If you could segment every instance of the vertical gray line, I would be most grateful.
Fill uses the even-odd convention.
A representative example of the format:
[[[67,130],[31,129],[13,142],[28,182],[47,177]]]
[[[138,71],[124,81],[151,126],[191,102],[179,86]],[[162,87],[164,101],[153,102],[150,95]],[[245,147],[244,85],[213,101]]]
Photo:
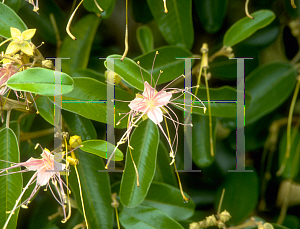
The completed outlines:
[[[229,172],[253,172],[253,170],[245,170],[245,128],[244,123],[245,119],[244,112],[245,101],[244,97],[245,89],[244,66],[244,60],[247,59],[254,59],[252,58],[234,58],[232,59],[237,59],[237,112],[236,121],[237,125],[236,130],[236,170],[229,170]]]

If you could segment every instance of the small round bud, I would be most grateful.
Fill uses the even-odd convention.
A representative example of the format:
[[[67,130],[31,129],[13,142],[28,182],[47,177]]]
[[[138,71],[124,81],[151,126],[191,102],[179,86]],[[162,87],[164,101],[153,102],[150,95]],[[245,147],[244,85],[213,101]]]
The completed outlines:
[[[219,216],[221,221],[223,222],[227,222],[231,217],[230,213],[225,210],[222,212],[221,212]]]
[[[105,72],[105,76],[107,80],[107,82],[108,82],[112,84],[115,83],[116,85],[120,84],[122,79],[121,78],[118,74],[112,71],[108,70]]]
[[[223,228],[225,225],[223,222],[219,221],[217,221],[217,227],[219,228]]]
[[[194,223],[189,224],[189,229],[200,229],[200,227],[198,223],[196,222],[192,222]]]
[[[70,145],[73,149],[81,145],[82,141],[82,140],[80,136],[74,135],[75,136],[71,136],[69,142]]]
[[[52,61],[50,60],[43,60],[42,62],[42,66],[47,68],[52,69],[54,67]]]
[[[205,228],[209,226],[207,225],[205,220],[198,222],[200,228]]]
[[[207,226],[212,226],[216,225],[217,220],[216,219],[214,215],[212,215],[207,217],[206,218],[206,222]]]

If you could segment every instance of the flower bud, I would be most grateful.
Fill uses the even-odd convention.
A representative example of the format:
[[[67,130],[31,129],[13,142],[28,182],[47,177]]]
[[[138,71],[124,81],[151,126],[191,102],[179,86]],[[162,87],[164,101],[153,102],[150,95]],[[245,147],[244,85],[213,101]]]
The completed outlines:
[[[75,148],[81,145],[82,141],[81,137],[76,135],[72,136],[71,136],[69,141],[70,147],[74,149]]]
[[[108,70],[105,72],[105,76],[107,80],[107,82],[112,84],[115,83],[116,85],[120,84],[122,79],[121,78],[118,74],[110,70]]]
[[[217,220],[216,219],[214,215],[212,215],[207,217],[206,218],[206,222],[207,226],[212,226],[216,225]]]
[[[197,224],[199,224],[199,228],[204,228],[208,227],[205,220],[201,221]]]
[[[52,69],[54,67],[52,61],[50,60],[43,60],[42,62],[42,66],[47,68]]]
[[[218,228],[223,228],[225,225],[223,222],[219,221],[217,221],[217,224]]]
[[[230,213],[225,210],[222,212],[221,212],[219,216],[221,221],[223,222],[227,222],[231,217]]]

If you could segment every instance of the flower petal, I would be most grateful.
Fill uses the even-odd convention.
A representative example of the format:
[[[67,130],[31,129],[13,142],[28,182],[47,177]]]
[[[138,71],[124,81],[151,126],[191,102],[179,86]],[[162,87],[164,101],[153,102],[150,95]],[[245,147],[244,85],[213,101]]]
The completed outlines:
[[[147,114],[150,120],[151,120],[156,124],[158,124],[163,121],[163,115],[161,109],[158,107],[154,107],[154,108],[150,110]]]
[[[10,29],[11,33],[11,37],[14,38],[19,37],[17,36],[21,36],[21,31],[19,29],[12,27]]]
[[[20,50],[24,53],[30,56],[34,55],[33,54],[33,49],[30,44],[26,41],[24,41],[20,46]]]
[[[22,162],[22,166],[28,167],[26,168],[33,171],[34,171],[38,170],[42,168],[43,168],[44,164],[44,163],[43,159],[39,159],[31,158],[30,159],[23,163]]]
[[[172,93],[171,92],[161,91],[157,93],[154,98],[155,104],[155,106],[160,106],[158,107],[164,106],[169,103],[172,96]]]
[[[51,172],[51,171],[45,169],[41,169],[38,173],[37,178],[37,183],[41,186],[42,186],[46,185],[49,181],[51,177],[55,175],[55,172]]]
[[[149,100],[153,98],[155,94],[155,89],[150,86],[146,80],[144,83],[144,89],[143,96],[148,98]]]
[[[131,101],[129,105],[128,105],[130,109],[136,111],[141,112],[145,112],[148,107],[147,108],[146,100],[142,98],[135,98],[135,99]]]
[[[36,29],[30,29],[23,31],[21,35],[22,36],[24,40],[29,40],[35,35]]]
[[[6,50],[5,54],[13,54],[19,51],[20,49],[19,45],[13,41],[8,45],[8,46]]]

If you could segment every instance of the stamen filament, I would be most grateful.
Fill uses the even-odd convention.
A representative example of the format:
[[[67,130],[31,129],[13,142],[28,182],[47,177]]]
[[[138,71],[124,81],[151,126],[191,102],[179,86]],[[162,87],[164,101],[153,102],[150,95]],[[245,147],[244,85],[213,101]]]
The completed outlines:
[[[123,54],[121,58],[121,61],[123,61],[126,56],[128,52],[129,47],[128,46],[128,0],[126,0],[126,20],[125,35],[125,49]]]
[[[66,29],[67,34],[74,40],[76,40],[76,38],[70,31],[70,26],[74,16],[79,7],[83,2],[85,0],[81,0],[81,1],[77,6],[70,17],[70,18],[67,24]]]

